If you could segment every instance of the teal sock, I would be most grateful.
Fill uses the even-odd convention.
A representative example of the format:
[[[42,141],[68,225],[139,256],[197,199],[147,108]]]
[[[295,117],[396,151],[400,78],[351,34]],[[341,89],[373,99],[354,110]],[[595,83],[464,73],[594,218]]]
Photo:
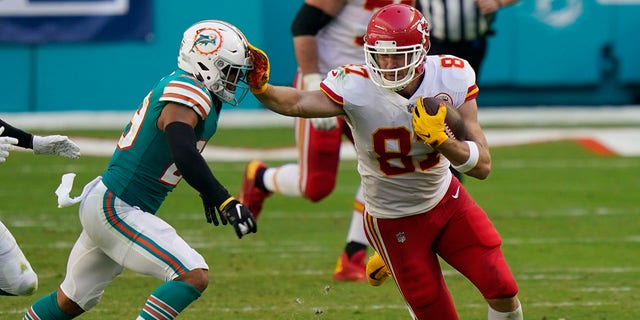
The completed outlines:
[[[27,311],[23,319],[28,320],[40,319],[55,320],[64,320],[73,319],[74,317],[63,312],[59,307],[57,301],[56,291],[54,291],[48,295],[44,296],[35,302]]]
[[[175,318],[190,304],[201,296],[201,292],[194,287],[187,283],[182,281],[168,281],[159,287],[150,295],[145,304],[137,319],[154,320],[158,319],[163,320],[170,320]]]

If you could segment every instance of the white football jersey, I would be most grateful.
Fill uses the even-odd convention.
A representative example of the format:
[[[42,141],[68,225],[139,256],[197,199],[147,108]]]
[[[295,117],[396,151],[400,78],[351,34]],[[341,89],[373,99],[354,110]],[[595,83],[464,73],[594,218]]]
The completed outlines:
[[[420,86],[410,99],[406,99],[394,91],[378,87],[369,78],[366,65],[354,65],[341,67],[330,71],[320,88],[333,100],[342,105],[353,134],[358,162],[358,171],[362,179],[365,196],[365,208],[372,216],[382,218],[395,218],[423,213],[434,207],[444,195],[451,181],[450,163],[447,159],[417,139],[412,126],[412,112],[418,97],[440,97],[449,100],[456,108],[477,96],[478,88],[475,82],[475,73],[466,61],[458,57],[448,55],[428,56],[424,64],[424,78]]]
[[[316,38],[318,48],[319,62],[318,61],[319,71],[323,74],[338,66],[346,64],[364,64],[363,38],[366,32],[366,28],[370,19],[377,10],[386,5],[400,2],[409,5],[414,5],[414,0],[374,0],[347,0],[345,6],[331,22],[319,31]]]

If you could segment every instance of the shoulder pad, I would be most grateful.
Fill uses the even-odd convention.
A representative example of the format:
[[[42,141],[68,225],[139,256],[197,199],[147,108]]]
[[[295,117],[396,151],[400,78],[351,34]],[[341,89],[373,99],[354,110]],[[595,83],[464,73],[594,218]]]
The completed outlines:
[[[198,114],[201,119],[206,119],[210,112],[212,106],[217,106],[214,98],[199,81],[195,81],[195,79],[188,76],[182,76],[169,79],[162,89],[159,101],[166,102],[171,102],[186,106],[192,109]]]
[[[446,88],[452,91],[457,92],[462,91],[466,92],[470,86],[472,86],[475,82],[475,72],[467,61],[461,58],[449,55],[445,55],[441,57],[441,63],[440,65],[442,74],[442,81]],[[442,62],[446,62],[446,58],[458,63],[462,61],[464,66],[452,65],[451,67],[447,67],[448,64]]]

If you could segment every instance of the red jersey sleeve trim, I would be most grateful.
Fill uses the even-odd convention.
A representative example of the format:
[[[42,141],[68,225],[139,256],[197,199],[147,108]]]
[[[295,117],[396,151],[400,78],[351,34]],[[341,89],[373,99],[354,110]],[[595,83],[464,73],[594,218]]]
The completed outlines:
[[[467,94],[465,98],[465,102],[476,98],[479,92],[479,88],[478,88],[477,84],[475,84],[468,88]]]
[[[320,90],[323,92],[331,99],[335,102],[340,105],[343,105],[343,98],[334,92],[327,86],[323,83],[321,82],[320,86]]]

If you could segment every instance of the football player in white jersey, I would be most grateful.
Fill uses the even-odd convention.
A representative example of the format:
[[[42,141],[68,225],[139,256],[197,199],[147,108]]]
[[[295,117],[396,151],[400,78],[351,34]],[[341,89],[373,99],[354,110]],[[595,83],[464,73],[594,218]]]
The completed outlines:
[[[106,287],[126,268],[141,274],[152,276],[164,282],[151,293],[136,319],[170,320],[178,316],[186,307],[199,298],[208,285],[208,266],[204,258],[181,237],[173,227],[155,214],[167,196],[182,179],[200,193],[207,222],[215,225],[228,223],[233,226],[238,237],[258,231],[255,222],[249,210],[236,200],[215,177],[200,152],[215,133],[223,102],[236,106],[244,97],[248,88],[245,81],[246,71],[252,67],[247,40],[236,27],[220,20],[206,20],[194,24],[184,32],[179,52],[177,70],[161,79],[145,98],[128,125],[124,129],[110,162],[102,175],[86,185],[80,197],[68,198],[74,176],[63,176],[63,181],[57,191],[59,206],[67,206],[81,201],[79,215],[83,229],[69,256],[65,278],[57,290],[35,302],[26,312],[24,320],[47,319],[71,319],[93,308],[100,300]]]
[[[37,276],[11,233],[0,220],[0,295],[13,296],[23,296],[33,294],[37,288],[38,284]],[[34,154],[52,154],[76,160],[80,155],[79,148],[69,137],[59,135],[41,136],[31,134],[13,126],[0,119],[0,163],[5,162],[12,147],[16,146],[28,149],[32,149]]]
[[[331,69],[347,64],[364,64],[363,38],[367,24],[372,15],[383,6],[394,3],[415,4],[414,0],[306,0],[298,12],[291,26],[294,48],[298,69],[293,86],[303,90],[318,90],[322,80]],[[327,118],[295,118],[294,135],[298,150],[298,163],[268,168],[261,160],[253,160],[247,165],[242,188],[237,198],[247,205],[256,216],[261,212],[265,198],[276,192],[286,196],[303,197],[313,202],[318,202],[330,195],[335,187],[341,147],[343,136],[353,142],[350,130],[341,116]],[[337,281],[365,281],[365,265],[367,242],[362,223],[362,215],[364,208],[362,191],[360,187],[356,193],[351,221],[346,240],[347,244],[338,259],[332,278]]]
[[[489,306],[488,319],[522,319],[522,310],[517,295],[518,287],[501,250],[501,238],[485,212],[479,207],[449,170],[449,165],[472,177],[484,180],[491,170],[491,158],[484,134],[477,120],[477,88],[474,71],[465,60],[450,55],[428,56],[429,36],[428,22],[420,12],[410,6],[395,4],[383,8],[371,17],[365,39],[365,64],[344,66],[331,70],[315,92],[268,84],[268,58],[261,51],[253,50],[251,54],[255,69],[249,72],[248,82],[254,95],[267,107],[284,115],[302,117],[320,117],[343,116],[353,132],[365,202],[364,225],[369,243],[384,260],[414,319],[458,319],[452,298],[446,286],[439,262],[440,257],[470,280],[482,294]],[[436,115],[429,115],[422,103],[422,96],[447,98],[463,117],[466,129],[466,141],[449,138],[445,130],[446,108],[441,106]]]

